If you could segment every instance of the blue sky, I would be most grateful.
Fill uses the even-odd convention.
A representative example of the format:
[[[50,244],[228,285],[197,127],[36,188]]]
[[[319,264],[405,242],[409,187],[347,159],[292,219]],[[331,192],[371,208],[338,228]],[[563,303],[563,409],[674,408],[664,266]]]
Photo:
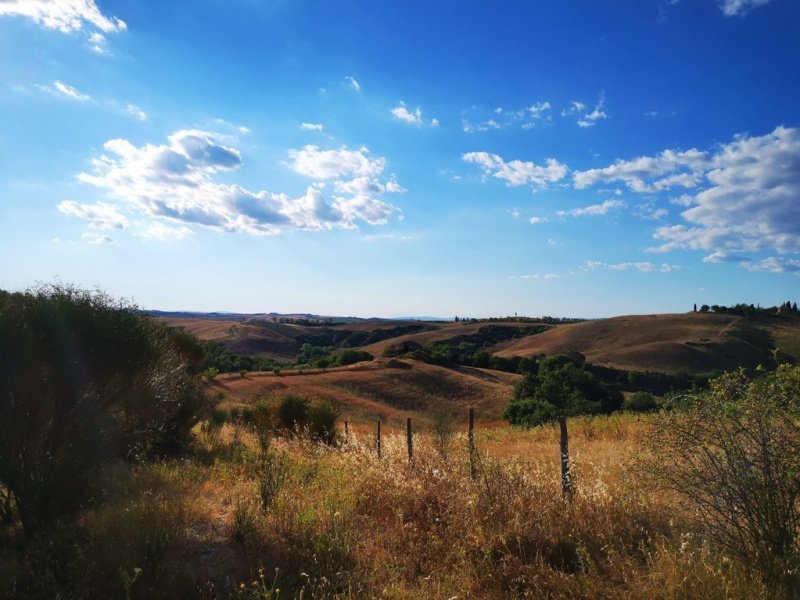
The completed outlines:
[[[793,0],[441,1],[172,0],[168,2],[67,0],[0,0],[0,288],[13,289],[59,280],[131,298],[146,308],[382,316],[419,315],[499,316],[513,314],[591,317],[689,311],[692,304],[779,303],[800,296],[800,4]]]

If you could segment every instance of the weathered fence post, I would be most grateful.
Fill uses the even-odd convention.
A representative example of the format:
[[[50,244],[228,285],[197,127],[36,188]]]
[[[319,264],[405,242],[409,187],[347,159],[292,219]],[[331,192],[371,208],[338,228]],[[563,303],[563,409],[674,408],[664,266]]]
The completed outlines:
[[[476,480],[476,461],[474,437],[474,409],[470,406],[468,413],[468,445],[470,469],[470,476],[472,480]]]
[[[567,500],[571,499],[573,492],[569,460],[568,437],[567,425],[565,416],[559,416],[560,432],[561,475],[562,493]]]
[[[377,422],[376,448],[377,456],[380,460],[381,456],[381,423],[379,418]]]
[[[349,445],[349,424],[348,420],[344,420],[345,438],[345,443]]]
[[[413,465],[413,445],[412,428],[411,419],[409,416],[407,419],[407,438],[408,458],[409,466]]]

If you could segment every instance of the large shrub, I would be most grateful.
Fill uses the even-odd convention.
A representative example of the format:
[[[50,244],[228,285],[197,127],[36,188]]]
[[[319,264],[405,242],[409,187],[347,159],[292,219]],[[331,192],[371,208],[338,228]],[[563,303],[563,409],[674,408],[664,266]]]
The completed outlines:
[[[657,482],[685,497],[691,509],[687,515],[698,524],[698,530],[716,543],[723,552],[760,576],[775,598],[800,596],[800,367],[783,365],[775,373],[755,381],[748,380],[742,372],[727,374],[714,381],[708,391],[684,398],[680,409],[664,413],[650,438],[652,459],[648,465]]]
[[[88,502],[92,494],[91,480],[99,467],[116,457],[132,460],[174,453],[186,443],[203,399],[197,380],[197,355],[187,336],[177,335],[127,302],[114,300],[100,292],[85,291],[65,286],[45,286],[23,293],[0,292],[0,484],[13,499],[18,516],[27,531],[33,531]]]
[[[577,353],[555,355],[539,362],[538,369],[529,371],[515,387],[513,398],[504,412],[504,417],[514,425],[535,426],[555,419],[560,415],[569,416],[585,414],[608,414],[619,409],[623,402],[622,394],[599,379],[586,368],[584,357]]]

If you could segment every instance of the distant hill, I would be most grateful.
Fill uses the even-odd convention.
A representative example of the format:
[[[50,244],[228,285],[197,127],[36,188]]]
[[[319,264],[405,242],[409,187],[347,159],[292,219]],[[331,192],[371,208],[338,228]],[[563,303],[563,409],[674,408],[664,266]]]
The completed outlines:
[[[337,404],[344,420],[373,424],[378,417],[391,427],[403,427],[406,416],[413,416],[416,424],[427,423],[438,413],[452,414],[456,428],[460,430],[465,426],[468,407],[475,407],[477,422],[485,424],[502,422],[502,412],[513,394],[513,384],[520,379],[518,375],[489,370],[466,367],[450,369],[412,360],[386,359],[325,371],[285,371],[278,375],[271,373],[248,374],[244,379],[239,374],[218,376],[211,389],[222,393],[224,398],[223,406],[249,404],[256,396],[269,397],[273,395],[295,394],[321,401],[328,400]]]
[[[627,316],[555,326],[543,333],[499,345],[494,349],[497,356],[528,356],[541,353],[548,354],[571,351],[576,351],[585,355],[590,363],[621,369],[673,373],[681,371],[694,374],[718,370],[731,370],[741,367],[752,367],[769,362],[773,350],[780,349],[784,358],[796,361],[800,358],[800,318],[796,315],[779,315],[752,317],[744,317],[720,314],[689,313],[637,316]]]
[[[498,344],[490,349],[493,354],[504,357],[577,351],[585,355],[590,363],[621,369],[673,373],[684,371],[693,374],[755,366],[769,362],[773,350],[779,349],[786,360],[800,361],[800,316],[793,314],[746,317],[698,312],[698,313],[626,316],[575,323],[548,324],[545,331]],[[424,346],[437,342],[458,341],[490,325],[500,327],[520,327],[523,323],[512,322],[432,322],[384,320],[360,320],[348,323],[308,325],[278,322],[264,316],[243,320],[205,317],[161,317],[170,325],[184,327],[202,339],[218,341],[236,353],[267,356],[284,361],[294,361],[303,344],[344,346],[364,349],[379,359],[388,346],[411,342]]]

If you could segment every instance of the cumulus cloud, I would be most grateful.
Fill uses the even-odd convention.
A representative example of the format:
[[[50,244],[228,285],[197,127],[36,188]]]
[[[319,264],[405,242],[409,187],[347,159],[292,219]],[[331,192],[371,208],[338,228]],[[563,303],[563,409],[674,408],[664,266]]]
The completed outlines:
[[[542,114],[551,109],[550,103],[546,101],[535,103],[528,107],[527,111],[533,116],[539,118]]]
[[[743,15],[753,9],[773,1],[774,0],[720,0],[720,7],[724,15],[731,16]]]
[[[128,27],[118,17],[107,17],[98,8],[94,0],[1,0],[0,5],[0,15],[12,15],[30,18],[38,24],[49,29],[56,29],[65,33],[71,33],[87,27],[95,28],[107,33],[124,30]]]
[[[585,261],[584,270],[597,270],[628,271],[633,270],[645,273],[652,273],[656,272],[665,273],[681,270],[680,266],[666,263],[658,264],[650,262],[626,262],[610,264],[602,261]]]
[[[777,257],[773,256],[759,261],[746,261],[742,262],[742,266],[746,269],[752,271],[764,271],[774,273],[781,273],[788,272],[800,276],[800,260],[792,258],[782,257]]]
[[[116,243],[114,239],[106,234],[89,233],[85,233],[80,237],[88,243],[94,245],[112,245]]]
[[[549,220],[545,217],[537,216],[531,216],[529,219],[529,223],[534,224],[539,224],[547,222]]]
[[[609,199],[601,203],[578,208],[567,211],[562,210],[558,211],[557,215],[562,218],[567,217],[596,216],[604,215],[613,209],[625,206],[624,201]]]
[[[146,121],[148,118],[148,116],[141,108],[134,104],[128,104],[126,108],[126,112],[130,115],[141,121]]]
[[[324,128],[322,124],[311,123],[303,122],[301,125],[301,129],[308,131],[313,131],[322,132]]]
[[[317,145],[306,145],[302,150],[290,150],[291,168],[297,173],[319,180],[347,177],[373,177],[382,173],[386,165],[386,158],[370,158],[368,149],[364,147],[357,150],[350,150],[344,147],[334,150],[321,150]]]
[[[551,120],[550,112],[551,104],[547,101],[537,101],[526,107],[515,109],[509,109],[497,106],[490,115],[483,112],[474,107],[462,114],[462,128],[465,133],[483,132],[519,126],[526,131],[535,127],[538,122]]]
[[[592,127],[599,121],[608,118],[608,114],[605,111],[605,95],[601,93],[595,106],[592,111],[587,112],[587,105],[580,101],[573,101],[565,108],[561,112],[561,117],[570,117],[577,118],[577,123],[579,127],[586,128]]]
[[[79,203],[74,201],[62,201],[56,207],[61,213],[89,221],[89,228],[105,230],[108,229],[120,229],[125,228],[128,224],[128,220],[119,210],[115,205],[101,202],[92,205]]]
[[[549,273],[541,275],[537,274],[533,274],[517,276],[512,276],[508,279],[534,280],[542,280],[549,281],[556,280],[560,279],[560,276],[554,273]]]
[[[546,161],[546,166],[539,166],[532,162],[528,161],[512,160],[507,162],[498,155],[485,152],[470,152],[462,155],[462,159],[467,162],[479,165],[487,176],[505,180],[508,186],[518,186],[528,184],[534,187],[543,188],[564,178],[567,173],[567,166],[550,157]]]
[[[182,240],[194,234],[193,230],[188,227],[183,225],[177,226],[170,226],[158,221],[154,221],[136,233],[140,237],[151,239],[161,239]]]
[[[768,266],[789,265],[783,270],[789,272],[792,258],[784,255],[800,253],[800,162],[800,129],[780,126],[764,136],[741,134],[728,143],[720,144],[707,151],[694,148],[684,151],[668,149],[654,156],[643,156],[630,160],[618,160],[607,167],[573,172],[574,187],[580,189],[601,183],[622,182],[633,192],[651,194],[678,192],[669,199],[671,203],[682,208],[681,222],[667,224],[654,230],[654,238],[659,244],[647,250],[655,252],[690,250],[707,252],[705,262],[740,262],[746,269],[779,272]],[[639,216],[655,219],[666,218],[669,213],[651,200],[644,204]],[[760,262],[745,257],[761,252]],[[772,258],[763,254],[781,255]]]
[[[106,190],[108,196],[124,203],[127,210],[158,224],[149,227],[139,234],[148,237],[187,237],[195,226],[204,226],[222,231],[274,236],[287,228],[309,230],[356,227],[359,220],[373,225],[385,223],[398,209],[380,198],[385,194],[403,191],[392,176],[385,181],[379,179],[385,167],[385,158],[368,158],[366,148],[353,151],[343,148],[326,152],[312,145],[290,153],[293,168],[299,173],[318,180],[299,197],[265,191],[252,191],[238,185],[218,183],[215,179],[218,174],[235,170],[243,163],[239,151],[218,141],[212,133],[196,130],[181,130],[169,136],[167,144],[136,146],[123,139],[110,140],[104,144],[105,153],[92,161],[93,172],[78,175],[79,181]],[[64,212],[100,223],[99,210],[81,205],[67,204],[59,207]]]
[[[415,110],[410,111],[404,102],[402,100],[398,105],[390,110],[390,113],[397,119],[409,124],[416,125],[420,125],[424,123],[423,113],[421,109],[418,105]],[[430,125],[434,127],[438,126],[439,122],[436,118],[430,120]]]
[[[92,32],[89,37],[88,40],[92,51],[98,54],[108,54],[107,43],[107,38],[102,34],[98,32]]]
[[[580,189],[600,183],[624,182],[631,191],[640,193],[661,191],[674,187],[692,188],[699,184],[703,174],[710,164],[709,154],[695,149],[685,151],[665,150],[655,157],[642,156],[629,161],[619,160],[607,167],[574,172],[573,177],[575,188]]]
[[[399,105],[389,111],[396,118],[407,123],[414,124],[422,124],[422,113],[420,107],[417,107],[413,112],[409,111],[402,100]]]
[[[353,77],[349,75],[345,77],[345,81],[347,81],[350,86],[354,91],[359,92],[361,91],[361,86],[359,82]]]
[[[45,86],[41,85],[37,86],[42,90],[52,94],[67,97],[73,100],[83,102],[87,102],[92,99],[89,95],[81,93],[74,87],[57,80],[53,82],[52,86]]]
[[[680,213],[686,224],[669,225],[656,230],[654,237],[663,243],[652,250],[661,252],[676,249],[690,249],[729,254],[775,251],[781,254],[800,252],[800,129],[779,127],[767,135],[750,137],[742,135],[719,147],[708,159],[707,170],[704,174],[705,187],[692,196],[687,209]]]

